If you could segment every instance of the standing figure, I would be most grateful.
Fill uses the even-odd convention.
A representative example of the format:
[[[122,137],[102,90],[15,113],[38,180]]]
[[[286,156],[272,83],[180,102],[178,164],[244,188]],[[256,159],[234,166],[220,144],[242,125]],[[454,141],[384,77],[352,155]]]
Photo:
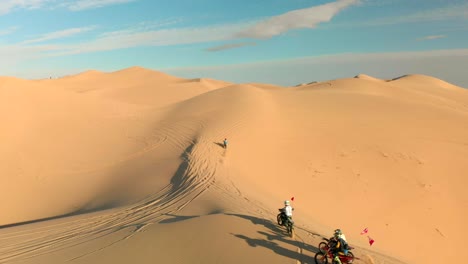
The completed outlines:
[[[223,146],[226,150],[228,143],[228,141],[226,137],[223,142]]]

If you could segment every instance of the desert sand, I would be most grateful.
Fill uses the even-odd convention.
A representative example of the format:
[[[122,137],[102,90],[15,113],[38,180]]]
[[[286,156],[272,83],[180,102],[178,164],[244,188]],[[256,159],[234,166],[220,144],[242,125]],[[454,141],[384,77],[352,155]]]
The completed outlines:
[[[112,72],[89,71],[57,79],[25,80],[0,76],[0,186],[0,263],[312,263],[321,237],[330,237],[335,228],[342,228],[357,259],[354,263],[455,263],[464,249],[465,225],[468,221],[467,173],[468,169],[468,91],[439,79],[422,75],[406,75],[388,81],[361,74],[355,77],[288,87],[254,83],[237,84],[211,79],[185,79],[138,67]],[[292,196],[296,229],[294,238],[288,237],[284,229],[275,223],[278,210]],[[230,140],[226,150],[222,146],[223,138]],[[365,228],[369,229],[368,234],[359,234]],[[368,236],[376,241],[371,247]]]

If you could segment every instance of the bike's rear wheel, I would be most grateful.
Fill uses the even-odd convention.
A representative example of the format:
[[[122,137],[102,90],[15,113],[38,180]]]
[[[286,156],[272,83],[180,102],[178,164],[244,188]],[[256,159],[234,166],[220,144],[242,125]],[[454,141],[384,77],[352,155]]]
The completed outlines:
[[[328,248],[328,244],[325,242],[320,242],[319,245],[319,251],[325,254],[327,252]]]
[[[342,263],[349,264],[353,263],[354,259],[354,254],[352,252],[348,251],[347,255],[346,253],[346,257],[345,261],[342,261]]]
[[[291,238],[294,238],[294,229],[293,224],[289,223],[288,226],[288,233],[289,233]]]
[[[317,252],[314,258],[316,264],[328,264],[328,260],[326,255],[325,254],[321,252]]]

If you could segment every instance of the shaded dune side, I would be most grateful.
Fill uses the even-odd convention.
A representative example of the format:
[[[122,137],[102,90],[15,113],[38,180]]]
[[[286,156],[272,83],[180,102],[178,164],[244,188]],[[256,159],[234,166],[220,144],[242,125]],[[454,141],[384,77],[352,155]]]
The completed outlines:
[[[2,132],[1,142],[3,147],[0,154],[4,162],[1,166],[2,175],[0,179],[3,186],[22,186],[22,188],[6,188],[2,194],[3,208],[8,208],[9,214],[1,216],[0,223],[3,224],[40,218],[69,212],[80,208],[83,201],[87,199],[103,181],[108,169],[126,157],[129,152],[141,147],[142,143],[131,138],[142,134],[144,128],[136,117],[145,113],[146,109],[133,105],[122,105],[109,101],[78,97],[71,93],[28,82],[23,84],[16,82],[1,90],[5,96],[1,98]]]
[[[0,219],[0,224],[7,224],[74,212],[94,210],[98,208],[108,208],[127,203],[139,196],[161,186],[157,181],[152,184],[134,183],[131,179],[149,179],[155,174],[150,171],[159,171],[159,178],[168,180],[177,168],[181,152],[187,147],[185,141],[189,138],[178,133],[181,123],[170,120],[158,130],[154,128],[172,104],[227,84],[223,82],[205,81],[210,87],[188,83],[183,79],[135,67],[108,74],[92,71],[58,80],[30,81],[13,78],[2,78],[2,103],[0,107],[3,118],[2,128],[2,150],[0,154],[5,162],[1,167],[3,177],[0,180],[6,187],[11,184],[25,186],[22,190],[2,193],[3,201],[11,201],[4,206],[12,213]],[[80,89],[89,89],[101,92],[92,94],[73,91],[74,85]],[[34,206],[25,210],[17,210],[30,204],[37,195],[43,199],[34,200]],[[126,188],[128,192],[123,192],[119,200],[114,193]],[[167,162],[151,162],[160,158]],[[81,191],[73,187],[83,185]],[[53,199],[64,195],[64,199]],[[168,155],[161,158],[161,153]],[[126,175],[135,175],[130,178]]]
[[[5,235],[2,241],[9,244],[8,248],[2,248],[2,261],[24,259],[62,250],[81,243],[112,234],[127,227],[135,227],[134,231],[118,240],[128,239],[153,223],[161,221],[171,215],[176,214],[207,190],[214,186],[217,172],[219,165],[218,156],[212,154],[220,151],[219,145],[215,144],[222,136],[234,132],[236,126],[242,126],[242,120],[236,121],[236,117],[247,117],[253,110],[259,107],[252,102],[265,101],[261,90],[241,85],[218,90],[191,99],[174,106],[172,111],[155,126],[154,134],[160,133],[167,136],[163,143],[152,150],[157,150],[166,146],[182,154],[182,162],[169,183],[158,191],[154,192],[138,202],[128,206],[92,214],[84,219],[70,217],[70,221],[58,221],[57,226],[38,227],[27,232],[36,234],[31,240],[17,240],[23,235],[22,231],[14,231]],[[214,115],[217,109],[226,109],[214,116],[222,118],[212,118],[210,110]],[[208,102],[214,102],[209,111],[203,106]],[[198,211],[199,214],[211,213],[213,208],[208,208],[207,211]],[[231,107],[220,108],[227,103]],[[107,197],[107,199],[116,199],[119,197]],[[121,192],[129,191],[122,187]],[[214,189],[225,190],[218,186]],[[215,206],[223,208],[223,204]],[[188,118],[191,114],[195,118]],[[230,130],[228,124],[232,124]],[[133,177],[132,174],[125,177]],[[93,229],[88,228],[93,225]]]

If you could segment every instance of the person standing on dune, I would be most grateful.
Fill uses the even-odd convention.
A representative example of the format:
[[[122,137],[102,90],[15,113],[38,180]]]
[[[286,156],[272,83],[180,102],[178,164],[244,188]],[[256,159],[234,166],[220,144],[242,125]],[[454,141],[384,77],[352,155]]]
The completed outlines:
[[[223,146],[226,150],[227,149],[228,141],[226,137],[223,141]]]

